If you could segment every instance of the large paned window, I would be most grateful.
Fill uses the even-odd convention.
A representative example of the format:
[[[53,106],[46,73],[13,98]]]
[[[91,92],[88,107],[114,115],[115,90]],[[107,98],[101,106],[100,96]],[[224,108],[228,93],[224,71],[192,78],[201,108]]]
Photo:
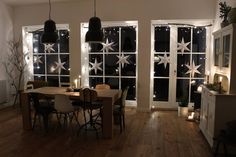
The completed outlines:
[[[112,89],[123,89],[127,86],[129,86],[129,92],[128,90],[127,100],[136,100],[136,98],[137,68],[137,25],[114,25],[110,26],[108,25],[102,27],[104,34],[104,39],[103,43],[90,43],[88,46],[88,57],[89,59],[87,63],[89,66],[89,86],[94,88],[96,84],[105,83],[110,85]]]
[[[205,76],[207,47],[207,37],[208,28],[204,26],[199,26],[179,24],[154,24],[153,27],[153,58],[154,62],[153,71],[153,100],[161,102],[162,101],[173,103],[185,97],[190,101],[188,102],[193,102],[194,98],[194,93],[199,85],[203,84],[205,80]]]
[[[31,61],[28,66],[32,66],[31,77],[31,79],[36,80],[42,80],[47,81],[50,86],[63,86],[64,84],[68,84],[69,86],[70,78],[70,71],[69,50],[69,29],[67,28],[61,28],[57,30],[58,36],[58,41],[54,44],[42,44],[41,41],[41,37],[44,31],[38,30],[29,31],[25,33],[28,39],[27,42],[29,42],[25,45],[28,46],[28,49],[30,53]],[[27,30],[31,29],[27,26]]]

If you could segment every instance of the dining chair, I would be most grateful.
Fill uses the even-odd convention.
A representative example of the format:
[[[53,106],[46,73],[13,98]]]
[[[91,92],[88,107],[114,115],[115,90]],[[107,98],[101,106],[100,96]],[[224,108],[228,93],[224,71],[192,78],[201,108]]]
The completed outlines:
[[[128,85],[122,92],[122,94],[120,98],[114,103],[114,107],[113,112],[114,118],[118,118],[119,123],[120,127],[120,131],[121,133],[124,127],[125,130],[125,102],[126,100],[129,87]]]
[[[32,88],[34,89],[42,87],[48,86],[48,82],[40,80],[35,80],[33,81],[28,81],[26,85],[27,86],[29,85],[34,87]]]
[[[216,146],[214,152],[214,157],[218,156],[219,155],[218,152],[221,144],[222,146],[223,144],[224,151],[224,155],[225,157],[229,156],[228,151],[227,147],[228,148],[229,148],[233,150],[235,150],[236,146],[236,120],[233,120],[226,123],[226,128],[220,131],[219,135],[217,137],[213,138],[213,139],[216,144]]]
[[[61,127],[61,119],[63,119],[64,125],[65,128],[66,126],[68,121],[68,119],[70,124],[71,124],[73,119],[74,117],[76,121],[79,126],[79,123],[78,118],[76,113],[74,113],[78,110],[72,105],[72,102],[69,97],[69,96],[61,94],[57,94],[56,96],[55,94],[54,108],[55,108],[58,121],[58,123]]]
[[[103,110],[103,106],[102,102],[97,99],[97,92],[94,90],[87,88],[85,88],[80,91],[80,99],[81,99],[84,116],[84,121],[85,123],[81,126],[79,132],[84,126],[86,131],[88,130],[88,127],[90,127],[90,130],[95,130],[96,132],[97,138],[98,136],[98,134],[99,128],[102,132],[102,126]],[[88,113],[89,117],[89,118],[88,122],[86,118],[86,113]]]
[[[95,89],[99,89],[97,90],[102,89],[110,89],[110,85],[106,84],[97,84],[95,87]]]
[[[36,122],[38,116],[39,121],[41,117],[43,118],[43,122],[45,130],[46,133],[48,130],[48,118],[51,113],[55,112],[55,110],[52,104],[50,104],[50,102],[45,96],[45,95],[38,93],[30,93],[30,96],[33,104],[34,112],[33,125],[32,127],[34,130]]]

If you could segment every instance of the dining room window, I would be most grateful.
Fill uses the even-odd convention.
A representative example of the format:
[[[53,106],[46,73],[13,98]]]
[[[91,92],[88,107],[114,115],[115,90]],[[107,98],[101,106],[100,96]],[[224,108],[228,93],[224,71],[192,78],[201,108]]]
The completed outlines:
[[[95,87],[96,84],[105,83],[110,85],[112,89],[123,89],[127,86],[129,86],[129,92],[128,90],[127,100],[136,100],[136,94],[137,72],[137,53],[138,55],[137,46],[137,22],[129,23],[120,23],[114,24],[104,23],[102,28],[104,35],[104,39],[102,43],[93,43],[87,44],[86,50],[88,53],[88,61],[83,63],[88,66],[88,83],[90,87]],[[86,33],[86,27],[84,27],[85,31]]]
[[[210,21],[183,21],[179,20],[173,21],[153,21],[152,30],[152,40],[153,44],[152,50],[153,66],[153,74],[152,78],[153,86],[153,98],[154,104],[162,104],[168,106],[174,106],[179,101],[185,97],[189,102],[193,102],[194,98],[196,92],[198,87],[203,84],[206,78],[206,74],[208,70],[209,65],[208,61],[209,51],[210,30],[211,26]]]
[[[69,55],[70,57],[69,48],[69,29],[68,25],[57,26],[58,39],[56,43],[54,44],[42,44],[41,41],[41,37],[43,33],[43,29],[40,29],[44,26],[31,26],[23,27],[23,36],[24,46],[29,52],[30,59],[29,66],[31,70],[30,74],[29,75],[31,80],[42,80],[47,81],[50,86],[63,86],[64,84],[68,84],[69,86],[70,78],[70,64]]]

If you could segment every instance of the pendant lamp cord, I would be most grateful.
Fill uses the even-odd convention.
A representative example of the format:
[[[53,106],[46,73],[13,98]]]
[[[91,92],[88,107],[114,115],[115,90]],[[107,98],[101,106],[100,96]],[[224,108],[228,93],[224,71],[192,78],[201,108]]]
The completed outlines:
[[[51,0],[49,0],[49,19],[51,19]]]
[[[94,0],[94,17],[96,17],[96,0]]]

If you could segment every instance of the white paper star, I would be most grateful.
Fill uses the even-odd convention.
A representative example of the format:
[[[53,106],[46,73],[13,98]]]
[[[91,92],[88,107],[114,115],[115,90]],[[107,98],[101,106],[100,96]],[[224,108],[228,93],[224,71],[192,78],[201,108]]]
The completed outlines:
[[[124,55],[122,52],[121,56],[117,55],[118,59],[119,59],[116,64],[122,63],[121,64],[123,69],[124,65],[124,64],[128,64],[130,63],[126,60],[129,58],[129,55],[125,56]]]
[[[190,51],[190,50],[187,46],[191,43],[189,42],[185,43],[184,38],[182,38],[181,43],[177,43],[178,47],[177,46],[177,50],[181,50],[182,56],[185,50]]]
[[[95,72],[95,74],[97,74],[97,70],[103,71],[101,67],[100,67],[102,64],[102,62],[98,63],[97,60],[97,58],[95,58],[95,62],[94,63],[90,62],[90,63],[92,67],[91,66],[90,70],[94,70]]]
[[[104,47],[100,50],[103,51],[108,52],[109,50],[113,51],[114,49],[112,47],[114,43],[114,42],[109,43],[108,39],[107,38],[106,43],[101,43],[103,46]]]
[[[170,59],[169,55],[168,58],[166,53],[165,52],[164,56],[157,56],[161,59],[160,60],[158,64],[164,64],[165,69],[166,67],[168,62],[169,63],[170,63]]]
[[[44,52],[47,53],[47,52],[50,53],[53,51],[54,53],[55,51],[53,48],[54,44],[44,44]]]
[[[192,65],[187,65],[186,63],[185,67],[186,65],[189,70],[184,74],[188,74],[189,73],[193,78],[195,74],[196,73],[201,74],[198,70],[198,68],[202,65],[197,65],[196,67],[194,62],[193,60]]]
[[[42,56],[37,56],[39,55],[35,56],[34,57],[34,62],[32,62],[37,64],[38,66],[40,62],[41,65],[43,62],[41,60]]]
[[[62,69],[66,70],[64,66],[64,64],[67,62],[63,62],[62,64],[60,57],[58,61],[59,62],[55,62],[56,66],[56,69],[55,67],[54,71],[58,69],[58,73],[60,74],[61,73],[61,69]]]

